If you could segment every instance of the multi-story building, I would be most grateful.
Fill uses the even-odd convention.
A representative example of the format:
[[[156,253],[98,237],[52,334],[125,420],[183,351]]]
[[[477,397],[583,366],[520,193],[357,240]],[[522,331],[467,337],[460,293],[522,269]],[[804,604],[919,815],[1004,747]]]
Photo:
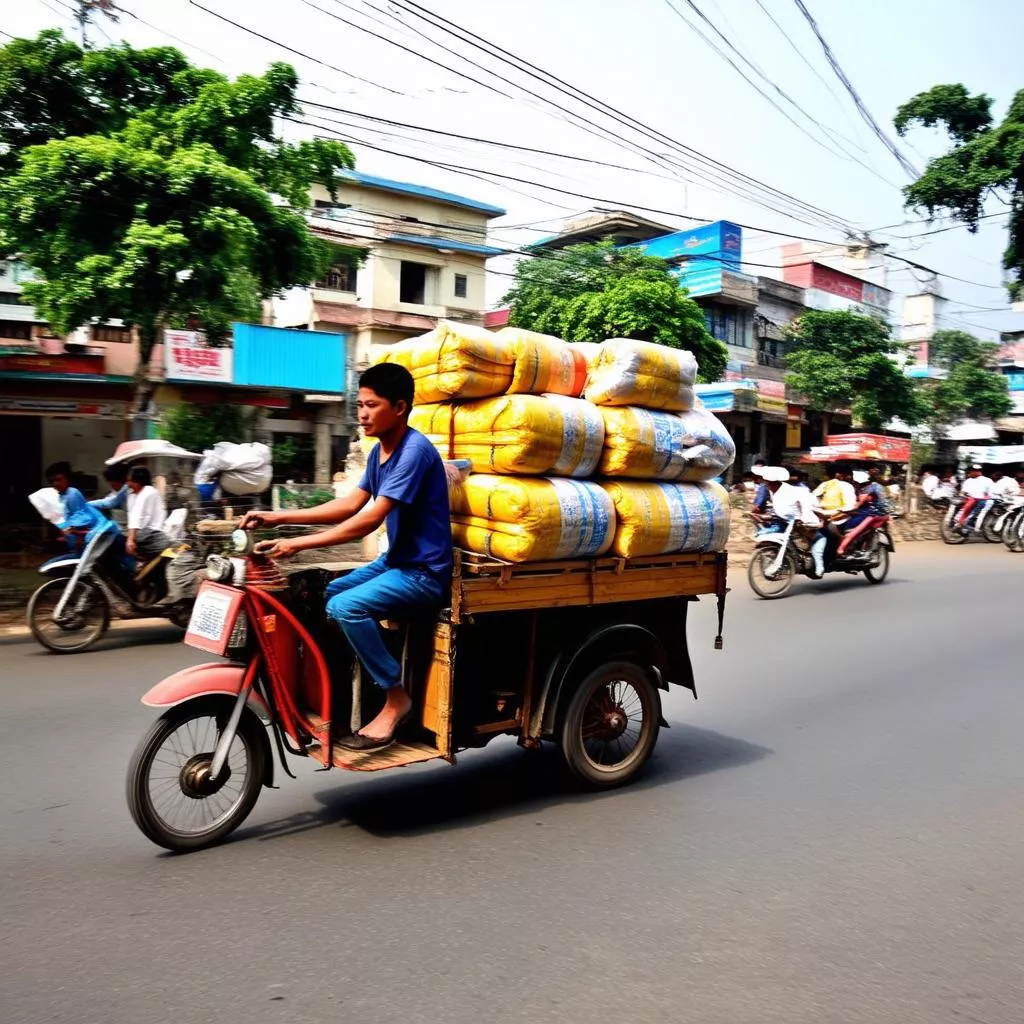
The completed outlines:
[[[436,189],[348,170],[340,179],[334,198],[321,186],[314,187],[309,218],[313,231],[322,239],[339,244],[339,260],[321,280],[306,288],[294,289],[273,304],[273,322],[278,327],[308,329],[346,334],[348,363],[356,369],[368,363],[372,346],[384,346],[432,329],[442,317],[482,325],[485,307],[485,261],[504,252],[487,244],[488,221],[505,214],[502,208]]]

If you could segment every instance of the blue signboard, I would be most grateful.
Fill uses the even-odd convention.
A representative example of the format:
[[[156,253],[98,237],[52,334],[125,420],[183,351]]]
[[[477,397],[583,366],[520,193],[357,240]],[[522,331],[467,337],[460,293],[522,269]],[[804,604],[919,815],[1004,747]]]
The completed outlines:
[[[742,245],[742,229],[737,225],[724,221],[719,221],[702,227],[658,237],[638,245],[646,254],[669,261],[700,256],[715,256],[715,262],[736,265],[740,264]]]
[[[237,323],[233,327],[234,365],[234,384],[320,393],[343,393],[345,386],[345,362],[346,334],[286,329]]]
[[[1024,373],[1010,373],[1005,375],[1007,379],[1007,383],[1009,391],[1024,391]]]

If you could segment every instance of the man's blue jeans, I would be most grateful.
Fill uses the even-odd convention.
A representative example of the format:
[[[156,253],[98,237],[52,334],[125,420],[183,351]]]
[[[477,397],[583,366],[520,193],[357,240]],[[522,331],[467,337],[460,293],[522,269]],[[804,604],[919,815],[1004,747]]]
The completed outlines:
[[[389,567],[383,556],[373,562],[331,582],[326,589],[326,612],[338,623],[359,660],[377,685],[384,689],[401,686],[401,667],[386,647],[378,623],[380,619],[405,616],[441,606],[447,592],[447,582],[424,570]]]

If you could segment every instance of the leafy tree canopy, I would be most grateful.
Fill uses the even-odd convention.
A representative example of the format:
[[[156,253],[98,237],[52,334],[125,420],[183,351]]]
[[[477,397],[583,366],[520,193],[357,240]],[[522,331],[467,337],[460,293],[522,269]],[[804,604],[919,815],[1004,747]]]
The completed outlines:
[[[246,411],[241,405],[200,405],[182,402],[166,411],[158,428],[159,436],[181,447],[201,453],[220,441],[243,442],[247,440],[248,430]]]
[[[510,304],[510,325],[564,338],[571,342],[599,342],[616,337],[644,340],[691,351],[698,361],[700,381],[716,381],[724,375],[727,359],[727,348],[707,332],[702,309],[687,295],[664,261],[631,248],[617,249],[610,240],[599,243],[572,246],[556,254],[538,252],[537,257],[519,262],[515,284],[503,299]]]
[[[27,297],[60,333],[92,320],[121,319],[138,327],[143,368],[162,327],[197,319],[213,341],[224,336],[232,319],[254,319],[261,299],[285,287],[310,282],[330,263],[330,250],[311,235],[302,216],[311,183],[318,182],[333,190],[337,170],[354,166],[353,154],[344,144],[325,141],[289,143],[275,135],[275,118],[295,111],[297,78],[292,67],[276,62],[262,76],[244,75],[233,81],[211,70],[194,67],[171,46],[137,50],[125,44],[85,51],[53,30],[0,47],[0,246],[31,264],[40,279],[25,288]]]
[[[1012,412],[1012,402],[1009,396],[1007,380],[997,369],[998,345],[981,340],[966,332],[958,330],[942,330],[936,332],[929,345],[929,363],[947,371],[946,377],[931,384],[926,392],[930,407],[929,420],[939,433],[943,427],[963,418],[994,419]]]
[[[786,329],[794,345],[787,357],[787,383],[796,391],[807,397],[815,408],[850,407],[855,421],[869,430],[880,431],[895,417],[913,425],[922,421],[926,411],[914,381],[905,376],[894,358],[902,347],[892,339],[889,326],[877,318],[846,311],[807,311]]]
[[[972,96],[962,84],[936,86],[914,97],[899,108],[894,123],[900,135],[905,135],[912,125],[944,126],[954,145],[949,152],[930,161],[920,179],[903,189],[907,207],[927,210],[930,216],[945,211],[966,224],[972,232],[977,231],[986,198],[995,193],[1010,208],[1009,243],[1004,253],[1003,264],[1008,273],[1007,286],[1011,299],[1018,300],[1024,293],[1024,89],[1016,94],[1002,122],[996,125],[991,112],[993,100],[984,94]]]

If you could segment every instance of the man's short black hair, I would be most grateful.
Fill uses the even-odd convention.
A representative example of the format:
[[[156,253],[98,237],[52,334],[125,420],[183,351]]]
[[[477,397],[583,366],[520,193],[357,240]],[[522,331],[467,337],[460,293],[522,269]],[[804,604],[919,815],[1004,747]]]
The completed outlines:
[[[48,466],[45,471],[46,479],[50,480],[56,476],[63,476],[70,479],[72,472],[72,468],[70,463],[66,461],[58,461]]]
[[[105,468],[103,472],[103,478],[109,482],[119,482],[124,483],[128,477],[128,469],[123,465],[113,465]]]
[[[408,409],[412,409],[414,396],[414,381],[410,372],[404,367],[395,363],[380,363],[369,368],[360,375],[359,387],[371,390],[394,405],[403,400]]]
[[[128,478],[131,481],[139,484],[144,487],[152,484],[152,477],[149,469],[144,466],[135,466],[130,471]]]

